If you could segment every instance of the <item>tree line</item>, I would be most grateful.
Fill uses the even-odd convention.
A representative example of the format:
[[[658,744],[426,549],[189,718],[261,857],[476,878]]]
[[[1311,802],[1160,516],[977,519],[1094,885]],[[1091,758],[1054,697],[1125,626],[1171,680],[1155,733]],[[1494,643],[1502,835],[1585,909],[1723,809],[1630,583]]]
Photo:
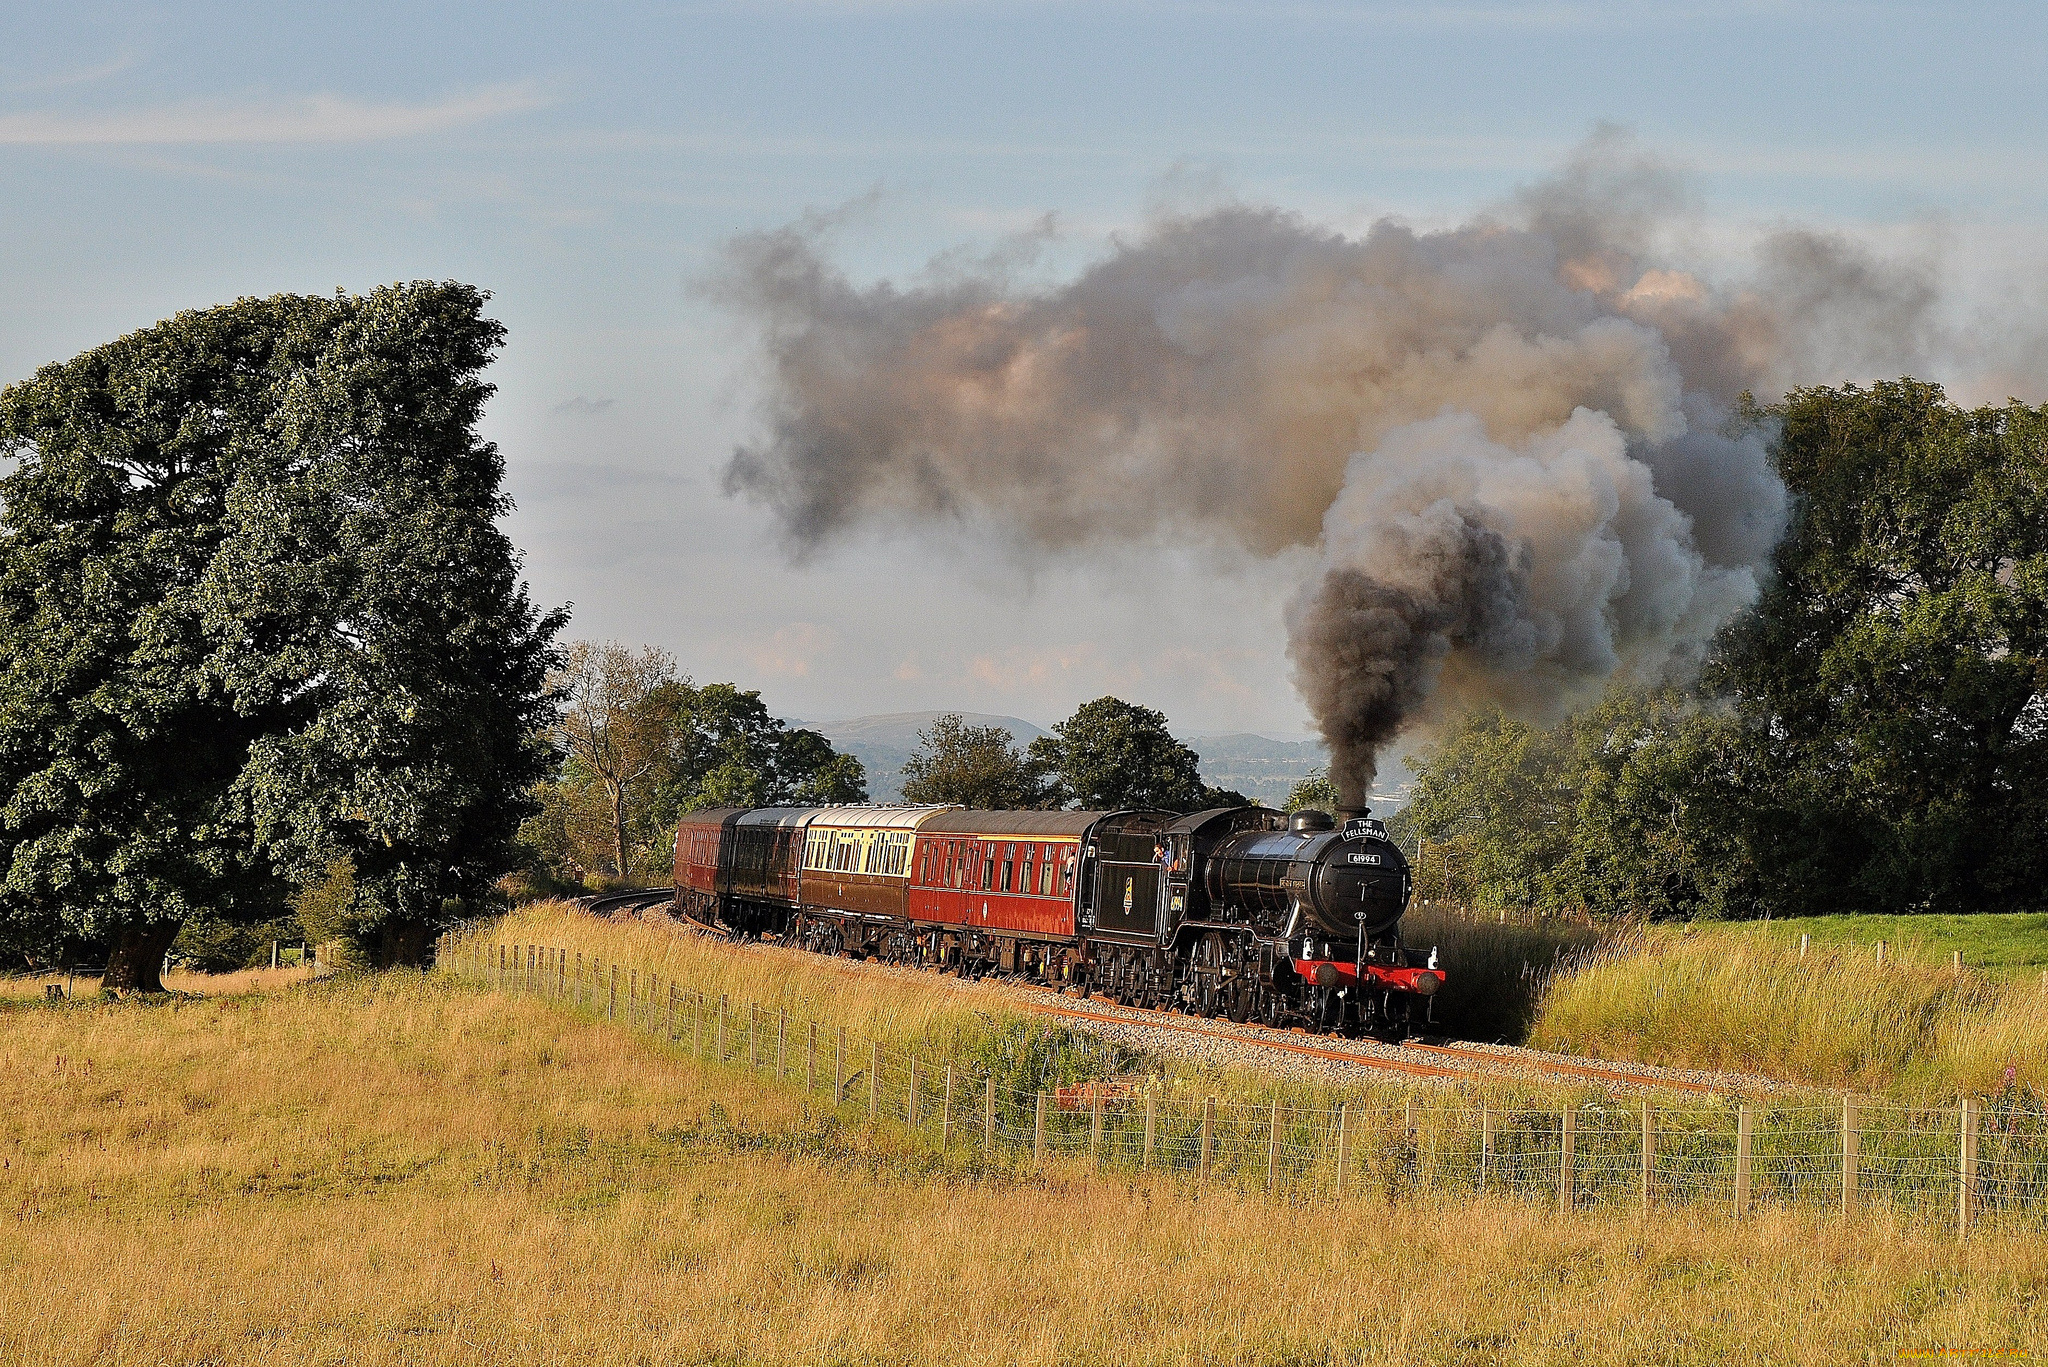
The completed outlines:
[[[2017,403],[1963,410],[1934,383],[1906,381],[1796,391],[1756,416],[1775,425],[1774,460],[1793,498],[1793,515],[1757,604],[1723,630],[1696,681],[1685,687],[1616,687],[1594,707],[1547,727],[1486,710],[1458,719],[1414,765],[1419,783],[1393,828],[1417,857],[1418,891],[1490,906],[1528,906],[1671,918],[1874,912],[2029,910],[2048,905],[2048,410]]]
[[[729,684],[694,685],[660,649],[575,643],[559,676],[562,713],[552,734],[561,762],[558,774],[536,788],[538,811],[521,829],[535,889],[620,880],[658,881],[670,877],[673,833],[683,812],[712,808],[859,803],[867,800],[866,775],[857,757],[836,753],[822,735],[773,719],[757,693]],[[1161,712],[1106,696],[1082,705],[1071,717],[1021,748],[1007,728],[969,725],[959,714],[944,714],[927,727],[902,771],[904,801],[987,809],[1023,809],[1156,807],[1184,811],[1249,802],[1243,795],[1203,784],[1196,752],[1172,736]]]

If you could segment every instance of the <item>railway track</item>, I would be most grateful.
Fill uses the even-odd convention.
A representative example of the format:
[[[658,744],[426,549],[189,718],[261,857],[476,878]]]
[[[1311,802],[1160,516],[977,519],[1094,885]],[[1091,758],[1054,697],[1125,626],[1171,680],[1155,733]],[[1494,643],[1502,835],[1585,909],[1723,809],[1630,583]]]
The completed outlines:
[[[1760,1077],[1717,1075],[1710,1078],[1646,1065],[1615,1065],[1597,1061],[1567,1059],[1515,1047],[1408,1041],[1396,1045],[1347,1040],[1326,1040],[1298,1031],[1200,1018],[1173,1012],[1066,998],[1053,988],[1013,979],[996,979],[987,983],[1035,1014],[1212,1039],[1223,1044],[1416,1077],[1449,1080],[1577,1080],[1638,1090],[1669,1090],[1701,1095],[1776,1089],[1786,1084]],[[588,899],[612,911],[672,904],[672,893],[653,891]],[[693,932],[722,939],[730,938],[725,929],[705,923],[678,910],[667,912],[668,918]],[[823,962],[856,975],[869,967],[825,958]],[[764,943],[761,947],[803,954],[811,962],[821,957],[793,947]],[[1420,1052],[1425,1058],[1399,1057],[1407,1051]]]
[[[641,911],[673,903],[674,895],[673,889],[637,889],[573,899],[575,903],[592,914],[607,915],[621,911]],[[715,933],[712,928],[700,925],[698,929]]]

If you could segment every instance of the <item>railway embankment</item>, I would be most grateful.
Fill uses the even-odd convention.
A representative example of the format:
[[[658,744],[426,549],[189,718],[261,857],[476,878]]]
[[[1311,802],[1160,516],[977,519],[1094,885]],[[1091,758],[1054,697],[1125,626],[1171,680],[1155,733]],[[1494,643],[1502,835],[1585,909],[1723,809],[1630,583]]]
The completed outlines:
[[[1385,1046],[1169,1016],[1010,984],[966,982],[909,969],[832,959],[635,920],[619,924],[539,908],[443,948],[448,969],[503,990],[533,995],[653,1035],[663,1044],[819,1097],[825,1112],[853,1120],[890,1118],[980,1150],[999,1165],[1060,1159],[1297,1199],[1329,1200],[1422,1188],[1460,1198],[1508,1194],[1569,1209],[1685,1205],[1724,1211],[1874,1212],[1968,1229],[1982,1219],[2035,1221],[2048,1214],[2048,1118],[2026,1097],[1971,1098],[1945,1107],[1877,1097],[1834,1097],[1751,1077],[1683,1073],[1454,1042]],[[621,966],[604,956],[615,951],[667,953],[663,971]],[[692,976],[694,964],[718,970],[709,989]],[[582,939],[576,952],[549,941],[554,931]]]

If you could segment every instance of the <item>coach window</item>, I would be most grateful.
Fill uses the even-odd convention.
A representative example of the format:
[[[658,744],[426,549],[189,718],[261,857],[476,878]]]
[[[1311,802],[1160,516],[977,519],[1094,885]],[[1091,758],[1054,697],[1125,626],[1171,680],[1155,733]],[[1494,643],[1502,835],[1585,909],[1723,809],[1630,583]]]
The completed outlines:
[[[1035,865],[1034,861],[1035,847],[1027,842],[1023,848],[1023,861],[1017,890],[1030,895],[1035,889]]]
[[[980,891],[993,891],[996,862],[996,850],[992,842],[978,847],[978,852],[981,864]]]

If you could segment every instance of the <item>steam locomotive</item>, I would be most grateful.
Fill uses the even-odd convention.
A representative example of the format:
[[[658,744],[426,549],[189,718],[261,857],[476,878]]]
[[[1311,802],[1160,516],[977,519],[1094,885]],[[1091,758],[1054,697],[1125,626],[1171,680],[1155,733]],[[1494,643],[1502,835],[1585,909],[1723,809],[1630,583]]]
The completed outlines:
[[[1430,1000],[1445,980],[1433,951],[1425,958],[1402,944],[1398,930],[1411,893],[1408,864],[1381,824],[1362,810],[1284,814],[1256,806],[1184,815],[1162,811],[976,811],[935,805],[715,810],[687,813],[677,829],[674,866],[677,904],[689,915],[733,934],[775,939],[816,951],[939,968],[970,976],[1013,974],[1126,1004],[1337,1033],[1398,1037],[1429,1017]]]

